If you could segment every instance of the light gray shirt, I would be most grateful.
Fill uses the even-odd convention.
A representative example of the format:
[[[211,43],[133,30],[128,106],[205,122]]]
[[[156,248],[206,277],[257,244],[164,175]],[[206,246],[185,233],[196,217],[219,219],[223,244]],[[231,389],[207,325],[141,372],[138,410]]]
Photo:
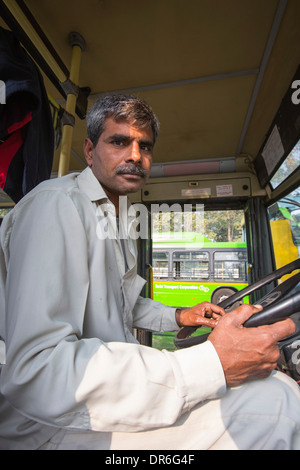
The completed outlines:
[[[0,333],[6,344],[6,364],[2,366],[0,378],[0,448],[37,448],[50,438],[59,427],[100,431],[136,431],[171,425],[179,415],[202,401],[223,395],[226,388],[223,370],[215,350],[210,342],[184,350],[173,352],[161,351],[138,344],[133,333],[133,327],[159,331],[176,330],[175,310],[152,300],[139,297],[145,281],[136,273],[136,240],[129,235],[122,246],[116,230],[115,208],[109,200],[91,170],[87,167],[83,172],[44,182],[23,198],[5,218],[1,227],[0,274]],[[120,215],[121,230],[127,218],[128,214],[123,211]],[[127,270],[125,264],[123,249],[125,250]]]

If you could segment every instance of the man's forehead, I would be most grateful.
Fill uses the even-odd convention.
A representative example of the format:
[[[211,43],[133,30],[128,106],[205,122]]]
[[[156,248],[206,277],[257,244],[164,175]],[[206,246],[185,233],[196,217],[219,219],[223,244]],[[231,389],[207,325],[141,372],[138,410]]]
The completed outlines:
[[[151,126],[144,126],[140,125],[137,121],[121,119],[117,120],[112,117],[108,117],[105,121],[103,133],[115,135],[113,134],[122,134],[128,136],[139,134],[146,136],[152,140],[153,140],[153,132]]]

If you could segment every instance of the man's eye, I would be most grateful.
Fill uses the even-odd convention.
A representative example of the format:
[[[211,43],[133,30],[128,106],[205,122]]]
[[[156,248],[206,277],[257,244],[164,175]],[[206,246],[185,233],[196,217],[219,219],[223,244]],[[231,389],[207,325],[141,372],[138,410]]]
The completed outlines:
[[[124,146],[125,144],[125,142],[120,140],[116,140],[112,141],[113,145],[120,146]]]
[[[152,151],[152,147],[151,145],[143,144],[141,145],[140,146],[141,150],[145,151],[146,152],[150,152]]]

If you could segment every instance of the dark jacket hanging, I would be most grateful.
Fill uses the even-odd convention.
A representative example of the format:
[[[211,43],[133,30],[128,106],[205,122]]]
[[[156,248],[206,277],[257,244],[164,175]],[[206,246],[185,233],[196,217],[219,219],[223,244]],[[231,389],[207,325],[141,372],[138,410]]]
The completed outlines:
[[[0,104],[0,187],[16,202],[43,180],[50,178],[53,160],[54,144],[54,135],[51,111],[42,77],[36,65],[21,45],[13,33],[0,27],[0,80],[4,81],[6,92],[6,104]]]

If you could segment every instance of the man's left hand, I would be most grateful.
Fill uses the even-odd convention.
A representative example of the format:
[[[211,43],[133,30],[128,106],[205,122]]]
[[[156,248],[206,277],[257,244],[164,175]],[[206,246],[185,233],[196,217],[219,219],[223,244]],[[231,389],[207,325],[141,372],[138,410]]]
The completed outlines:
[[[181,309],[176,310],[176,321],[180,327],[187,326],[199,326],[204,325],[213,328],[217,325],[220,319],[225,313],[224,309],[218,306],[208,302],[203,302],[189,308],[180,310]]]

